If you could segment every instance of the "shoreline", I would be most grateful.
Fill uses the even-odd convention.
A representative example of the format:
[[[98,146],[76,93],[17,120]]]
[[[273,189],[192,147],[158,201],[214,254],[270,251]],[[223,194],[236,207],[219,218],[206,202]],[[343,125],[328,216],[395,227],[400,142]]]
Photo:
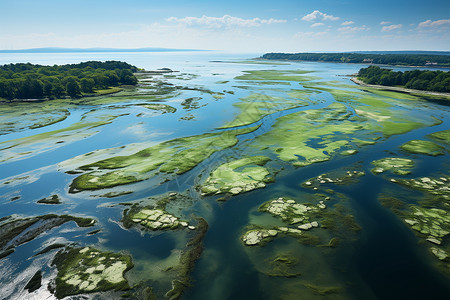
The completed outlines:
[[[418,90],[403,88],[399,87],[387,86],[377,85],[367,84],[360,80],[356,77],[352,77],[350,80],[355,83],[359,85],[364,87],[368,87],[377,89],[384,90],[400,92],[410,94],[417,94],[427,96],[436,96],[448,98],[449,101],[450,99],[450,93],[434,92],[430,91]]]

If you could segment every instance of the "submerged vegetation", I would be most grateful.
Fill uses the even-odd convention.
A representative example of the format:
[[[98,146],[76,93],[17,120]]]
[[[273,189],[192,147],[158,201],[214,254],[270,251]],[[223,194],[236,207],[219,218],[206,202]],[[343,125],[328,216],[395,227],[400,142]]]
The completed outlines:
[[[83,293],[89,293],[112,290],[126,290],[130,288],[127,281],[124,277],[124,273],[133,267],[133,264],[130,256],[109,252],[105,252],[89,247],[82,248],[68,248],[57,253],[52,263],[57,268],[58,272],[56,279],[55,296],[61,298],[71,295],[75,295]]]

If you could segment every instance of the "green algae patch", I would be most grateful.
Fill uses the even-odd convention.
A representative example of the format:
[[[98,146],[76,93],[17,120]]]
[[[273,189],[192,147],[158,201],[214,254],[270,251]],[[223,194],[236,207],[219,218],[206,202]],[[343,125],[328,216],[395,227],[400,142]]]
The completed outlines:
[[[262,266],[261,272],[266,275],[272,277],[279,277],[292,278],[300,276],[301,272],[298,271],[298,267],[300,263],[299,259],[294,255],[290,253],[280,253],[274,257],[268,258],[265,262],[264,266]]]
[[[311,178],[307,180],[301,184],[302,187],[311,189],[315,190],[319,190],[323,186],[329,184],[344,185],[353,184],[357,182],[359,177],[365,176],[365,171],[350,170],[346,171],[340,170],[338,171],[332,172],[332,174],[322,174],[316,177]],[[324,200],[329,200],[328,197]]]
[[[400,148],[405,151],[416,154],[423,154],[433,156],[443,155],[445,150],[445,148],[435,143],[430,141],[416,140],[412,140],[402,145]]]
[[[427,241],[435,244],[440,245],[445,237],[450,233],[450,213],[444,210],[435,208],[423,208],[413,204],[410,208],[410,214],[405,217],[404,221],[411,226],[411,228],[420,233],[426,236]]]
[[[285,222],[289,224],[294,224],[302,222],[306,224],[304,224],[299,226],[299,229],[307,230],[313,227],[318,227],[313,224],[309,223],[311,215],[316,214],[322,209],[326,209],[326,205],[321,201],[318,205],[308,204],[300,204],[291,199],[286,199],[280,196],[280,198],[266,202],[257,209],[261,212],[266,212],[281,218]]]
[[[242,242],[247,246],[256,246],[254,245],[262,246],[271,241],[278,233],[278,231],[274,229],[268,229],[261,228],[257,229],[252,229],[245,232],[242,236]]]
[[[182,101],[181,104],[182,108],[187,111],[192,111],[198,109],[207,105],[207,104],[200,105],[200,103],[199,101],[203,99],[200,97],[190,97],[192,98],[188,98]]]
[[[155,200],[155,204],[143,206],[142,205],[134,204],[128,209],[124,211],[122,222],[125,228],[129,228],[134,226],[139,225],[148,230],[156,231],[157,230],[173,230],[179,228],[183,228],[195,229],[195,227],[189,225],[189,223],[171,214],[166,211],[166,205],[172,201],[186,201],[188,198],[177,193],[171,193],[158,198],[149,198]]]
[[[271,131],[268,132],[255,138],[252,146],[258,149],[268,149],[282,160],[290,162],[295,166],[299,167],[329,160],[332,156],[332,154],[338,151],[343,147],[349,144],[348,136],[362,129],[363,125],[347,120],[351,115],[344,104],[334,103],[325,108],[319,109],[302,111],[294,113],[278,118]],[[311,145],[311,140],[315,140],[318,146]]]
[[[151,104],[138,104],[139,106],[152,110],[156,110],[161,112],[162,113],[175,113],[177,109],[169,105],[165,104],[153,103],[149,103]]]
[[[248,157],[226,163],[221,165],[211,173],[207,180],[202,185],[201,190],[203,195],[226,193],[237,194],[265,187],[267,182],[272,180],[270,173],[264,166],[270,159],[263,156],[257,156],[253,157]]]
[[[249,133],[257,129],[259,127],[251,127],[242,129],[211,133],[195,136],[180,138],[164,142],[130,155],[124,156],[117,156],[82,166],[78,169],[89,172],[79,176],[72,181],[70,188],[70,192],[75,192],[83,190],[93,190],[112,187],[142,181],[151,178],[156,174],[150,172],[158,170],[166,175],[182,174],[190,170],[214,153],[236,145],[238,141],[237,135]]]
[[[347,150],[341,151],[340,154],[344,156],[348,156],[353,155],[358,153],[358,150],[354,149],[349,149]]]
[[[124,215],[123,222],[124,226],[128,228],[136,224],[139,224],[145,228],[149,230],[155,230],[176,229],[180,227],[188,227],[188,222],[182,221],[177,217],[165,211],[165,206],[150,206],[146,207],[134,206]]]
[[[172,300],[179,299],[182,295],[185,290],[189,288],[192,284],[192,280],[190,275],[195,266],[196,261],[200,258],[204,248],[203,241],[206,234],[208,230],[208,223],[202,218],[198,218],[194,236],[189,240],[187,244],[187,248],[182,252],[179,265],[174,269],[177,273],[177,278],[172,281],[172,289],[165,294],[167,298]]]
[[[442,196],[449,201],[450,197],[450,177],[443,176],[439,178],[423,177],[412,179],[391,179],[391,182],[397,183],[413,189],[424,191],[437,196]]]
[[[241,101],[234,103],[233,106],[239,109],[239,113],[234,120],[220,127],[221,128],[228,128],[247,125],[257,122],[265,116],[285,110],[308,105],[308,102],[304,101],[271,96],[259,93],[253,93],[246,97],[240,99]],[[313,92],[305,92],[304,95],[308,95]]]
[[[399,158],[389,157],[373,161],[372,164],[376,167],[372,169],[373,174],[378,174],[382,173],[386,171],[390,171],[394,173],[394,174],[403,175],[411,174],[411,171],[414,167],[414,163],[411,159]]]
[[[72,295],[105,291],[112,290],[126,290],[130,288],[127,281],[123,275],[134,266],[130,256],[111,252],[104,252],[91,247],[84,248],[68,248],[57,253],[52,263],[57,268],[58,272],[56,279],[55,296],[61,298]]]
[[[37,203],[50,204],[61,204],[61,200],[59,196],[55,194],[55,195],[50,196],[45,198],[43,198],[37,201]]]
[[[415,103],[401,97],[390,98],[396,95],[384,95],[357,91],[359,92],[345,90],[317,87],[316,88],[330,93],[336,101],[346,103],[352,106],[357,115],[360,117],[360,121],[364,123],[364,127],[369,130],[376,132],[380,132],[386,137],[393,135],[402,134],[422,127],[435,125],[442,122],[430,116],[425,116],[413,111]]]
[[[417,204],[410,205],[406,206],[406,204],[390,207],[395,214],[425,242],[431,255],[433,255],[438,261],[436,265],[440,270],[448,276],[450,276],[449,268],[450,248],[449,242],[450,226],[449,199],[450,201],[450,177],[443,176],[438,178],[426,177],[421,177],[414,179],[391,179],[391,182],[403,185],[411,189],[425,192],[427,194],[419,200]]]
[[[440,142],[446,143],[446,144],[450,145],[450,129],[442,131],[441,131],[428,135],[430,137]]]
[[[258,70],[256,71],[243,71],[246,74],[235,77],[236,80],[267,81],[295,81],[299,82],[315,80],[321,79],[320,77],[314,76],[304,76],[314,71],[298,70]]]

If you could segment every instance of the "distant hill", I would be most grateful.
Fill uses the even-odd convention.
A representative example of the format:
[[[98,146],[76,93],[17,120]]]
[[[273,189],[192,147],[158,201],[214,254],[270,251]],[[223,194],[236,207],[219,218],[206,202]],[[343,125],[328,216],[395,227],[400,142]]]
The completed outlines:
[[[190,51],[204,51],[206,50],[190,49],[182,49],[160,48],[136,48],[132,49],[120,48],[67,48],[51,47],[46,48],[34,48],[30,49],[8,50],[0,50],[0,53],[81,53],[104,52],[169,52]]]
[[[345,53],[267,53],[261,56],[262,59],[275,60],[308,61],[326,62],[345,63],[377,64],[384,65],[407,66],[438,67],[450,68],[450,55],[446,54],[447,55],[431,54],[423,54],[398,52],[392,53],[374,53],[370,52],[352,53],[349,52]]]

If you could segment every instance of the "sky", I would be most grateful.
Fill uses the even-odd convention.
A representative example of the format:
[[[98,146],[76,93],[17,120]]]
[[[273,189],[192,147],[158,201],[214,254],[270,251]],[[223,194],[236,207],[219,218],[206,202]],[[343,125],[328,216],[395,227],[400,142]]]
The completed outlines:
[[[0,0],[0,49],[22,49],[48,47],[90,48],[94,47],[117,48],[140,48],[147,47],[216,50],[247,53],[286,52],[421,50],[450,51],[450,0],[381,0],[375,1],[353,0],[215,0],[79,0]]]

